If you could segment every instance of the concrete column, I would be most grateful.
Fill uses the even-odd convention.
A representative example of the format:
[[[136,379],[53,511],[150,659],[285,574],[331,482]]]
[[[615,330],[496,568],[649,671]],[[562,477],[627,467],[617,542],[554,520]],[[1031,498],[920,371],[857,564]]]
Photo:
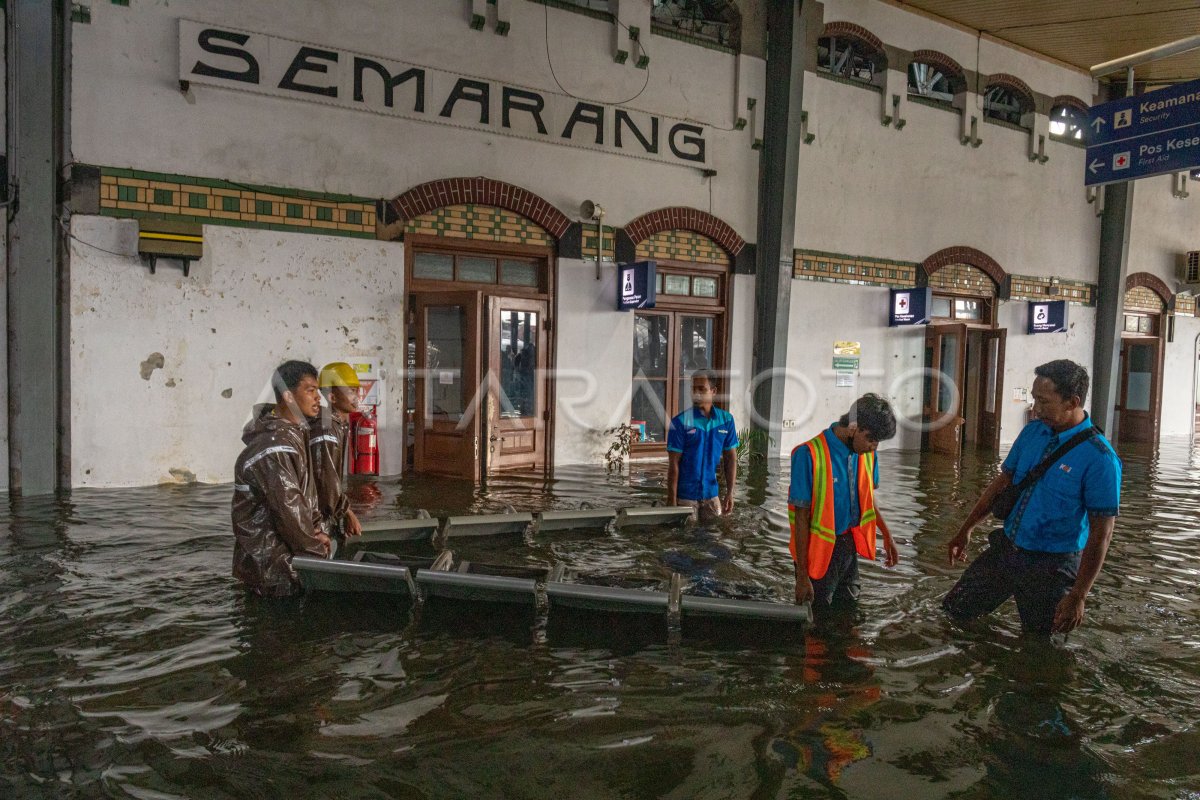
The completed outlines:
[[[1134,182],[1108,184],[1104,189],[1105,195],[1101,224],[1096,306],[1096,329],[1091,380],[1092,392],[1091,412],[1094,422],[1107,432],[1113,432],[1114,407],[1119,395],[1119,358],[1123,325],[1123,307],[1128,265],[1129,240],[1132,221]]]
[[[61,388],[63,344],[61,340],[59,228],[56,199],[58,166],[61,162],[63,83],[62,64],[63,9],[69,5],[45,0],[9,0],[7,14],[8,86],[8,158],[13,194],[8,226],[9,244],[7,270],[9,467],[11,492],[27,495],[49,494],[58,488],[64,425]]]
[[[755,428],[764,429],[783,420],[785,383],[782,376],[787,360],[795,234],[796,199],[802,131],[801,117],[805,59],[806,21],[801,12],[805,0],[770,0],[767,5],[768,41],[763,145],[760,160],[757,245],[755,330],[753,371],[758,385],[754,393]],[[773,370],[777,376],[774,380],[766,378]]]

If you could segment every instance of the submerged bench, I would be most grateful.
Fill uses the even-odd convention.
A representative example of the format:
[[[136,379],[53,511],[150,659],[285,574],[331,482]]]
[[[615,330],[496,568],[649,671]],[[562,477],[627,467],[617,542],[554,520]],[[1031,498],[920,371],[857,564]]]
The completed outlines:
[[[438,519],[429,518],[397,520],[379,520],[363,523],[361,536],[355,537],[347,537],[338,549],[337,557],[346,559],[356,553],[371,550],[387,551],[398,546],[402,547],[412,543],[430,541],[436,533],[439,525]]]
[[[618,512],[614,509],[586,509],[582,510],[556,511],[546,511],[536,514],[536,531],[541,532],[554,532],[580,529],[605,528],[616,519]]]
[[[537,600],[535,579],[431,570],[422,570],[417,573],[416,581],[427,599],[436,598],[483,603],[499,603],[535,606]]]
[[[681,525],[693,517],[693,510],[687,507],[671,506],[657,506],[653,507],[624,508],[620,511],[617,518],[617,526],[621,528],[672,525]]]
[[[291,562],[297,572],[306,591],[359,592],[390,594],[411,598],[417,596],[411,570],[406,566],[366,563],[355,561],[334,561],[305,556],[295,556]]]
[[[774,622],[804,625],[812,622],[811,609],[809,605],[799,605],[762,601],[743,600],[714,597],[703,597],[683,595],[680,599],[680,613],[685,624],[688,619],[701,618],[716,620],[753,620],[761,622]]]
[[[551,581],[546,584],[546,593],[552,616],[555,606],[580,610],[624,614],[662,614],[665,618],[670,608],[670,594],[662,591],[650,591],[618,587]]]
[[[533,522],[533,514],[525,513],[490,514],[451,516],[446,519],[443,529],[443,536],[448,537],[485,536],[508,534],[523,534]]]

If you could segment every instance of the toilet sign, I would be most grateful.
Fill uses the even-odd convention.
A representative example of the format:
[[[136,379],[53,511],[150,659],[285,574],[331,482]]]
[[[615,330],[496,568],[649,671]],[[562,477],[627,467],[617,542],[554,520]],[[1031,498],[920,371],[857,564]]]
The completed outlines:
[[[911,289],[891,289],[891,305],[889,319],[889,327],[928,324],[931,293],[931,288],[913,288]]]
[[[617,311],[655,307],[656,296],[655,287],[655,275],[656,261],[643,261],[624,265],[618,265],[617,304]]]
[[[1029,306],[1029,314],[1027,330],[1028,334],[1065,332],[1067,328],[1067,301],[1059,300],[1057,301],[1030,301]]]

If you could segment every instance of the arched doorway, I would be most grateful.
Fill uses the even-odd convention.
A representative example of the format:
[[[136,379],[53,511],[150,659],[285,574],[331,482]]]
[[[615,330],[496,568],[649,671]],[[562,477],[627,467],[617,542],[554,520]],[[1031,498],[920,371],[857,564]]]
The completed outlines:
[[[408,350],[405,408],[411,434],[408,440],[408,466],[415,471],[478,480],[500,472],[519,471],[545,473],[552,463],[554,388],[550,378],[554,364],[553,316],[554,262],[558,238],[570,224],[566,217],[542,199],[517,186],[482,178],[441,180],[419,186],[389,202],[390,227],[405,243],[405,314]]]
[[[718,404],[726,403],[728,390],[728,318],[732,288],[732,264],[745,242],[727,224],[705,212],[688,208],[661,209],[633,220],[623,229],[622,237],[635,259],[656,261],[656,307],[635,312],[630,422],[640,432],[631,452],[639,456],[665,455],[667,427],[671,418],[691,405],[690,377],[699,370],[714,371],[720,380]]]
[[[971,248],[956,247],[937,252],[922,263],[931,292],[930,323],[925,332],[925,387],[923,397],[923,450],[958,457],[964,448],[994,450],[999,448],[1006,338],[1007,330],[997,326],[998,296],[1006,276],[1004,270],[986,254]]]
[[[1126,443],[1152,443],[1158,441],[1160,427],[1166,314],[1172,293],[1162,280],[1148,273],[1135,273],[1128,276],[1124,301],[1122,336],[1120,355],[1120,380],[1114,419],[1114,438]]]

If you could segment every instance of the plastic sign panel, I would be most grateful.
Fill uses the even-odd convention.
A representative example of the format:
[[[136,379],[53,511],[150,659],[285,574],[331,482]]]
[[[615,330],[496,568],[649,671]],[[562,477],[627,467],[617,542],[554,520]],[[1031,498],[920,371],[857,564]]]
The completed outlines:
[[[929,324],[929,310],[931,306],[931,288],[913,288],[911,289],[892,289],[890,295],[889,327]]]
[[[1189,170],[1200,166],[1200,79],[1139,95],[1120,99],[1090,108],[1086,133],[1088,143],[1084,185],[1096,185]]]
[[[1029,301],[1028,334],[1067,332],[1067,302],[1063,300],[1056,301]]]
[[[642,261],[629,264],[617,266],[617,311],[627,311],[633,309],[654,308],[656,300],[655,283],[656,261]]]

